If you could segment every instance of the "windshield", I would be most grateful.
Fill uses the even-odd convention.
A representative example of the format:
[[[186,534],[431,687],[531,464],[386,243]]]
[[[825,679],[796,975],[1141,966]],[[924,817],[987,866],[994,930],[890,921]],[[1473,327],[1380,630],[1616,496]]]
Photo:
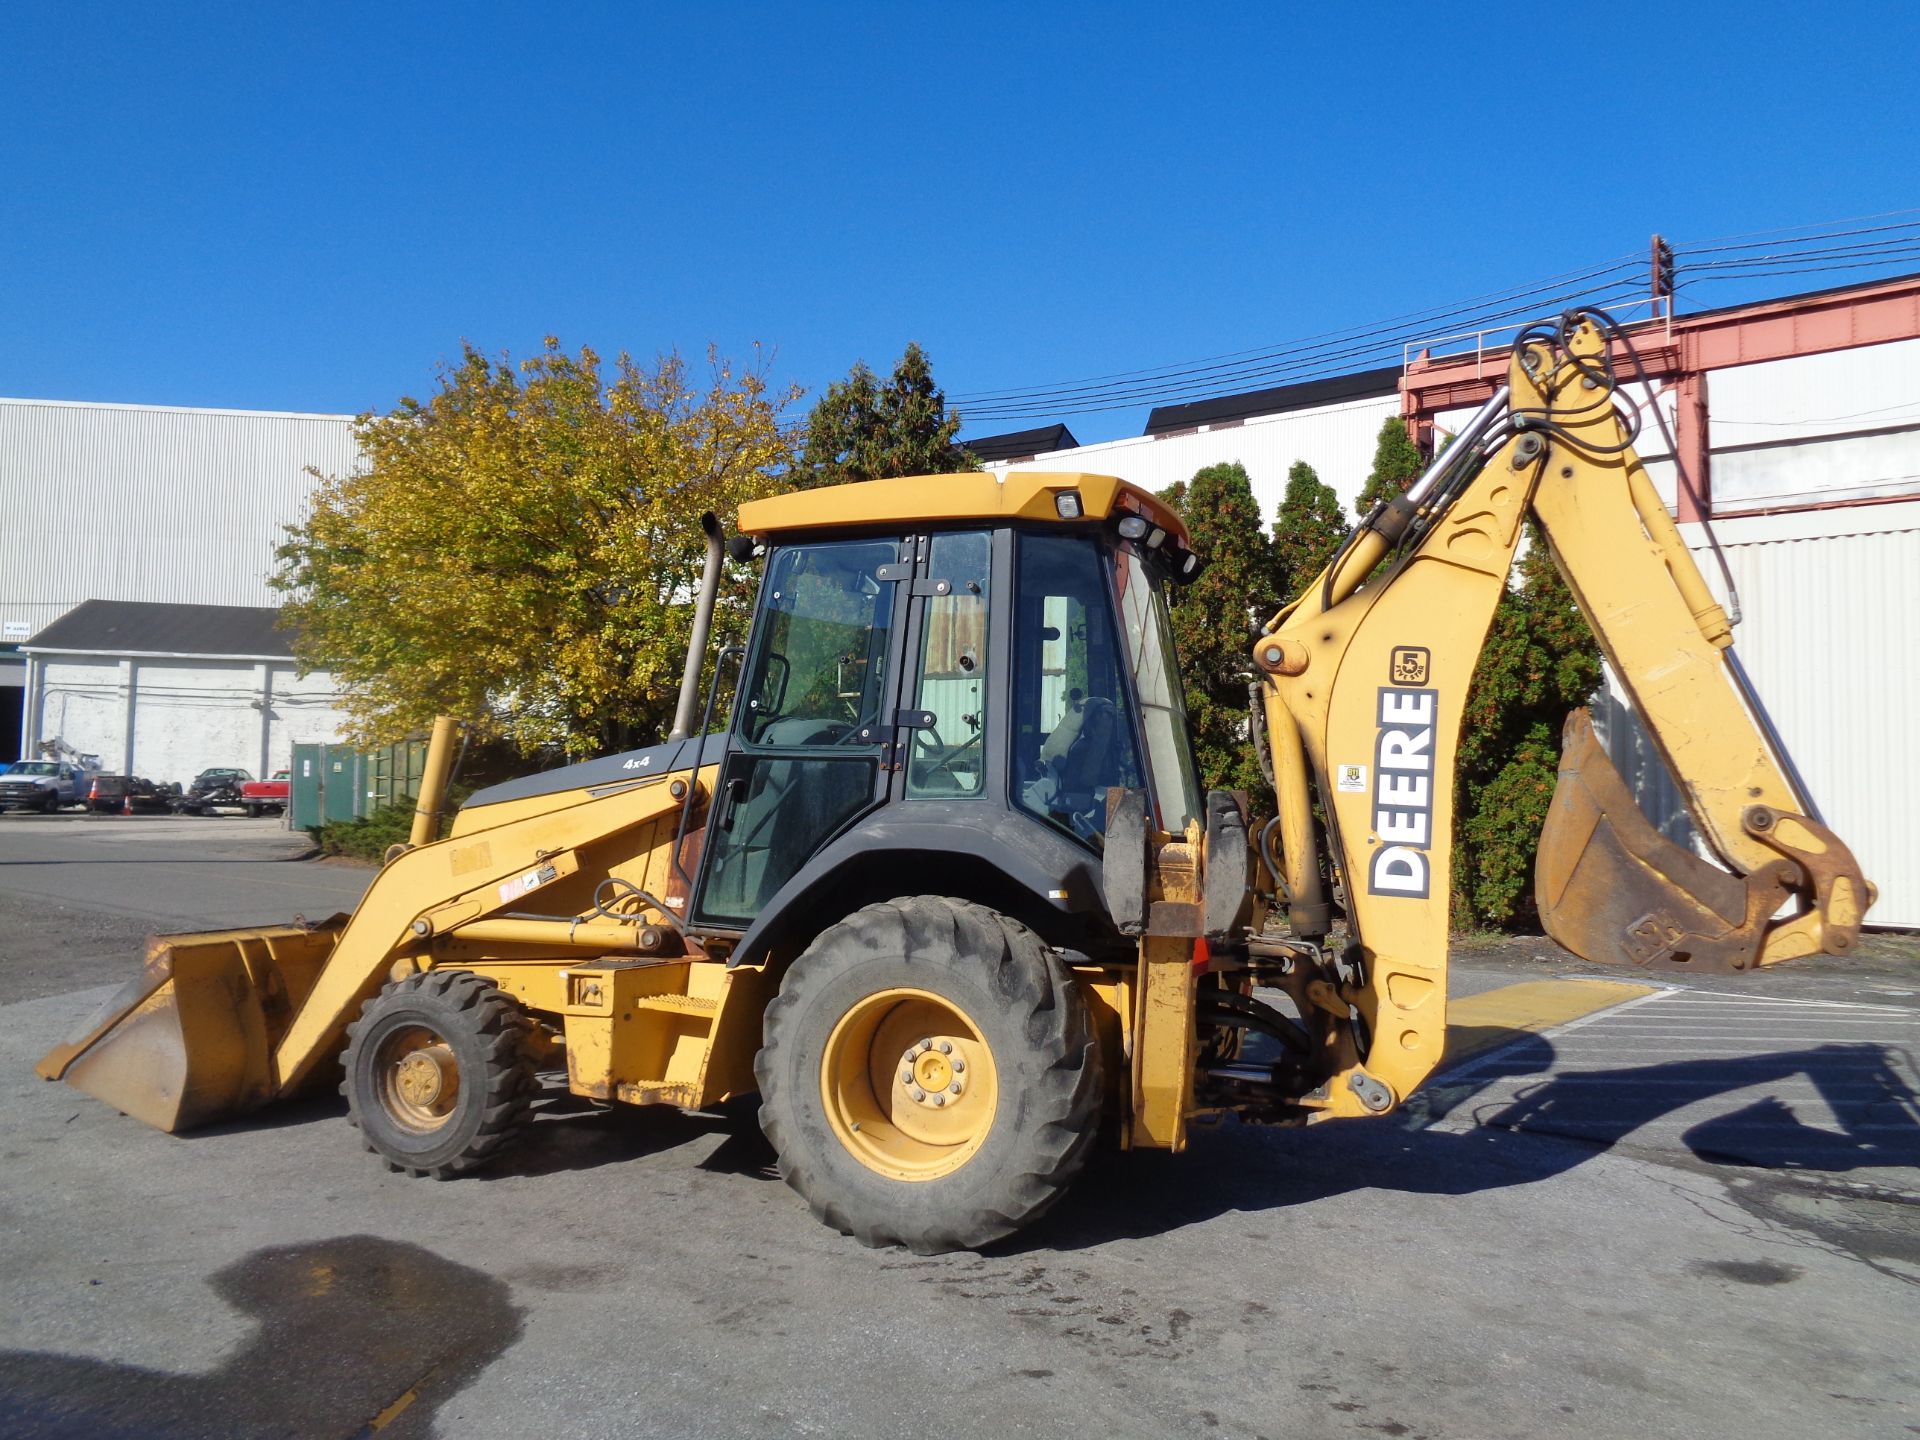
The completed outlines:
[[[850,541],[786,547],[776,552],[763,585],[763,614],[741,730],[750,742],[768,746],[837,745],[859,741],[849,733],[878,720],[885,688],[894,586],[877,579],[881,567],[898,562],[897,541]]]
[[[1164,830],[1177,833],[1201,813],[1199,788],[1191,750],[1179,670],[1173,644],[1164,592],[1129,545],[1116,557],[1115,578],[1124,641],[1138,699],[1140,719],[1146,742],[1148,764]]]
[[[58,772],[57,762],[43,762],[23,761],[12,764],[5,773],[12,775],[43,776],[56,776]]]

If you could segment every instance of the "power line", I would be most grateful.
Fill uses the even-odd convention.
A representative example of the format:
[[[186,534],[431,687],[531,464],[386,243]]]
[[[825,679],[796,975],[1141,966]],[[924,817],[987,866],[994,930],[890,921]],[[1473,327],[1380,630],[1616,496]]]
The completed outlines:
[[[1683,248],[1693,253],[1708,253],[1722,249],[1743,248],[1728,242],[1751,240],[1757,237],[1782,236],[1815,229],[1817,225],[1834,226],[1861,226],[1863,221],[1889,219],[1896,216],[1920,216],[1920,209],[1909,208],[1832,221],[1749,232],[1688,242],[1675,242],[1677,248]],[[1865,227],[1847,230],[1826,229],[1805,238],[1835,238],[1893,227]]]
[[[1603,276],[1613,271],[1644,263],[1639,256],[1624,256],[1594,269],[1568,272],[1528,286],[1514,287],[1446,305],[1433,306],[1384,320],[1308,336],[1300,340],[1259,347],[1200,360],[1094,376],[1072,382],[1055,382],[1037,387],[1017,387],[1005,390],[956,393],[955,402],[1037,397],[1084,387],[1095,387],[1102,381],[1199,373],[1200,368],[1234,368],[1225,362],[1256,363],[1245,358],[1287,354],[1345,341],[1377,330],[1394,329],[1417,323],[1441,323],[1484,304],[1500,303]]]
[[[1644,256],[1631,255],[1530,283],[1347,328],[1190,361],[1099,374],[1076,380],[957,393],[949,399],[965,420],[997,422],[1098,413],[1176,403],[1346,373],[1365,360],[1399,360],[1404,347],[1448,330],[1486,340],[1518,328],[1506,322],[1575,303],[1617,305],[1645,293]],[[1906,209],[1830,222],[1724,236],[1671,247],[1682,277],[1675,289],[1741,278],[1768,278],[1883,267],[1920,258],[1920,209]]]
[[[1920,243],[1920,228],[1913,232],[1876,241],[1864,241],[1853,244],[1797,250],[1777,250],[1767,254],[1735,256],[1730,258],[1692,262],[1688,268],[1695,270],[1723,269],[1777,261],[1806,260],[1844,256],[1867,255],[1886,250],[1906,250]]]
[[[1105,389],[1076,397],[1036,397],[1032,402],[1008,401],[995,404],[957,407],[965,419],[1007,419],[1046,414],[1064,415],[1094,413],[1203,398],[1234,392],[1224,381],[1238,380],[1240,389],[1251,388],[1244,382],[1260,380],[1283,383],[1340,374],[1367,357],[1397,364],[1410,331],[1381,330],[1379,339],[1338,350],[1321,350],[1230,377],[1214,376],[1146,387]],[[1581,301],[1596,304],[1617,304],[1639,292],[1639,282],[1622,280],[1600,288],[1567,293],[1546,301],[1535,298],[1501,311],[1474,315],[1471,333],[1493,335],[1519,327],[1505,322],[1536,319],[1541,310]]]
[[[1397,357],[1410,335],[1430,334],[1440,325],[1467,325],[1476,332],[1512,315],[1536,316],[1543,307],[1576,298],[1593,299],[1602,294],[1610,295],[1640,282],[1622,278],[1602,285],[1565,292],[1552,301],[1539,298],[1547,291],[1521,292],[1518,303],[1496,312],[1463,309],[1441,312],[1423,331],[1393,324],[1349,332],[1337,349],[1329,342],[1274,351],[1259,363],[1248,362],[1234,367],[1212,367],[1204,371],[1166,371],[1149,381],[1084,386],[1071,390],[1016,392],[972,406],[956,401],[967,414],[995,413],[1013,403],[1036,402],[1058,408],[1085,400],[1131,397],[1151,398],[1200,390],[1218,391],[1222,386],[1272,378],[1310,368],[1326,369],[1331,363],[1372,355]]]

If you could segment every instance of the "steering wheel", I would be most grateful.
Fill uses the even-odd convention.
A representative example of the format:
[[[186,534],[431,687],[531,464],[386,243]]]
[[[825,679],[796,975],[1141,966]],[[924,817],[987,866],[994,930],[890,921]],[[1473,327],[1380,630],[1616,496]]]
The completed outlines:
[[[980,747],[984,737],[984,729],[979,730],[963,741],[948,746],[942,739],[936,727],[926,726],[914,730],[914,746],[922,752],[922,759],[932,756],[925,774],[929,776],[943,772],[952,773],[953,764],[968,751]]]

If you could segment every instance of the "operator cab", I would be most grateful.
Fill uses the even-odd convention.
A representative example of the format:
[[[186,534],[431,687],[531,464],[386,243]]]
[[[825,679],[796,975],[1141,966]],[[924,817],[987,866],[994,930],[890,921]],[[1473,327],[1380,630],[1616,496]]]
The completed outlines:
[[[1167,617],[1166,587],[1199,572],[1180,523],[1155,497],[1106,476],[976,474],[875,482],[783,496],[743,507],[741,529],[765,547],[764,573],[713,809],[705,829],[692,929],[765,937],[789,906],[836,883],[885,897],[937,885],[918,866],[959,872],[1027,913],[1043,898],[1052,913],[1020,917],[1071,942],[1104,925],[1097,883],[1111,792],[1145,790],[1161,829],[1180,831],[1202,811]]]

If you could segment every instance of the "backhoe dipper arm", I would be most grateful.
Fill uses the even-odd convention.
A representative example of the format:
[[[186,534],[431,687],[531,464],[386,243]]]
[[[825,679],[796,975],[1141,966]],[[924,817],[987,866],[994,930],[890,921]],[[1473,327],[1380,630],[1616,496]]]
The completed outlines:
[[[1331,871],[1343,887],[1352,936],[1336,998],[1320,991],[1327,1074],[1303,1103],[1329,1114],[1379,1113],[1404,1100],[1440,1060],[1444,1044],[1455,758],[1467,690],[1529,514],[1537,520],[1554,558],[1724,870],[1669,843],[1641,817],[1581,710],[1571,716],[1536,875],[1542,918],[1557,941],[1589,959],[1647,967],[1740,970],[1821,950],[1845,953],[1874,894],[1846,847],[1817,819],[1731,653],[1731,631],[1641,465],[1614,399],[1610,321],[1576,313],[1516,343],[1507,383],[1405,495],[1376,509],[1312,586],[1271,620],[1255,650],[1282,814],[1280,871],[1296,936],[1319,941],[1327,927],[1308,796],[1320,796]],[[1771,919],[1790,898],[1797,913]]]

